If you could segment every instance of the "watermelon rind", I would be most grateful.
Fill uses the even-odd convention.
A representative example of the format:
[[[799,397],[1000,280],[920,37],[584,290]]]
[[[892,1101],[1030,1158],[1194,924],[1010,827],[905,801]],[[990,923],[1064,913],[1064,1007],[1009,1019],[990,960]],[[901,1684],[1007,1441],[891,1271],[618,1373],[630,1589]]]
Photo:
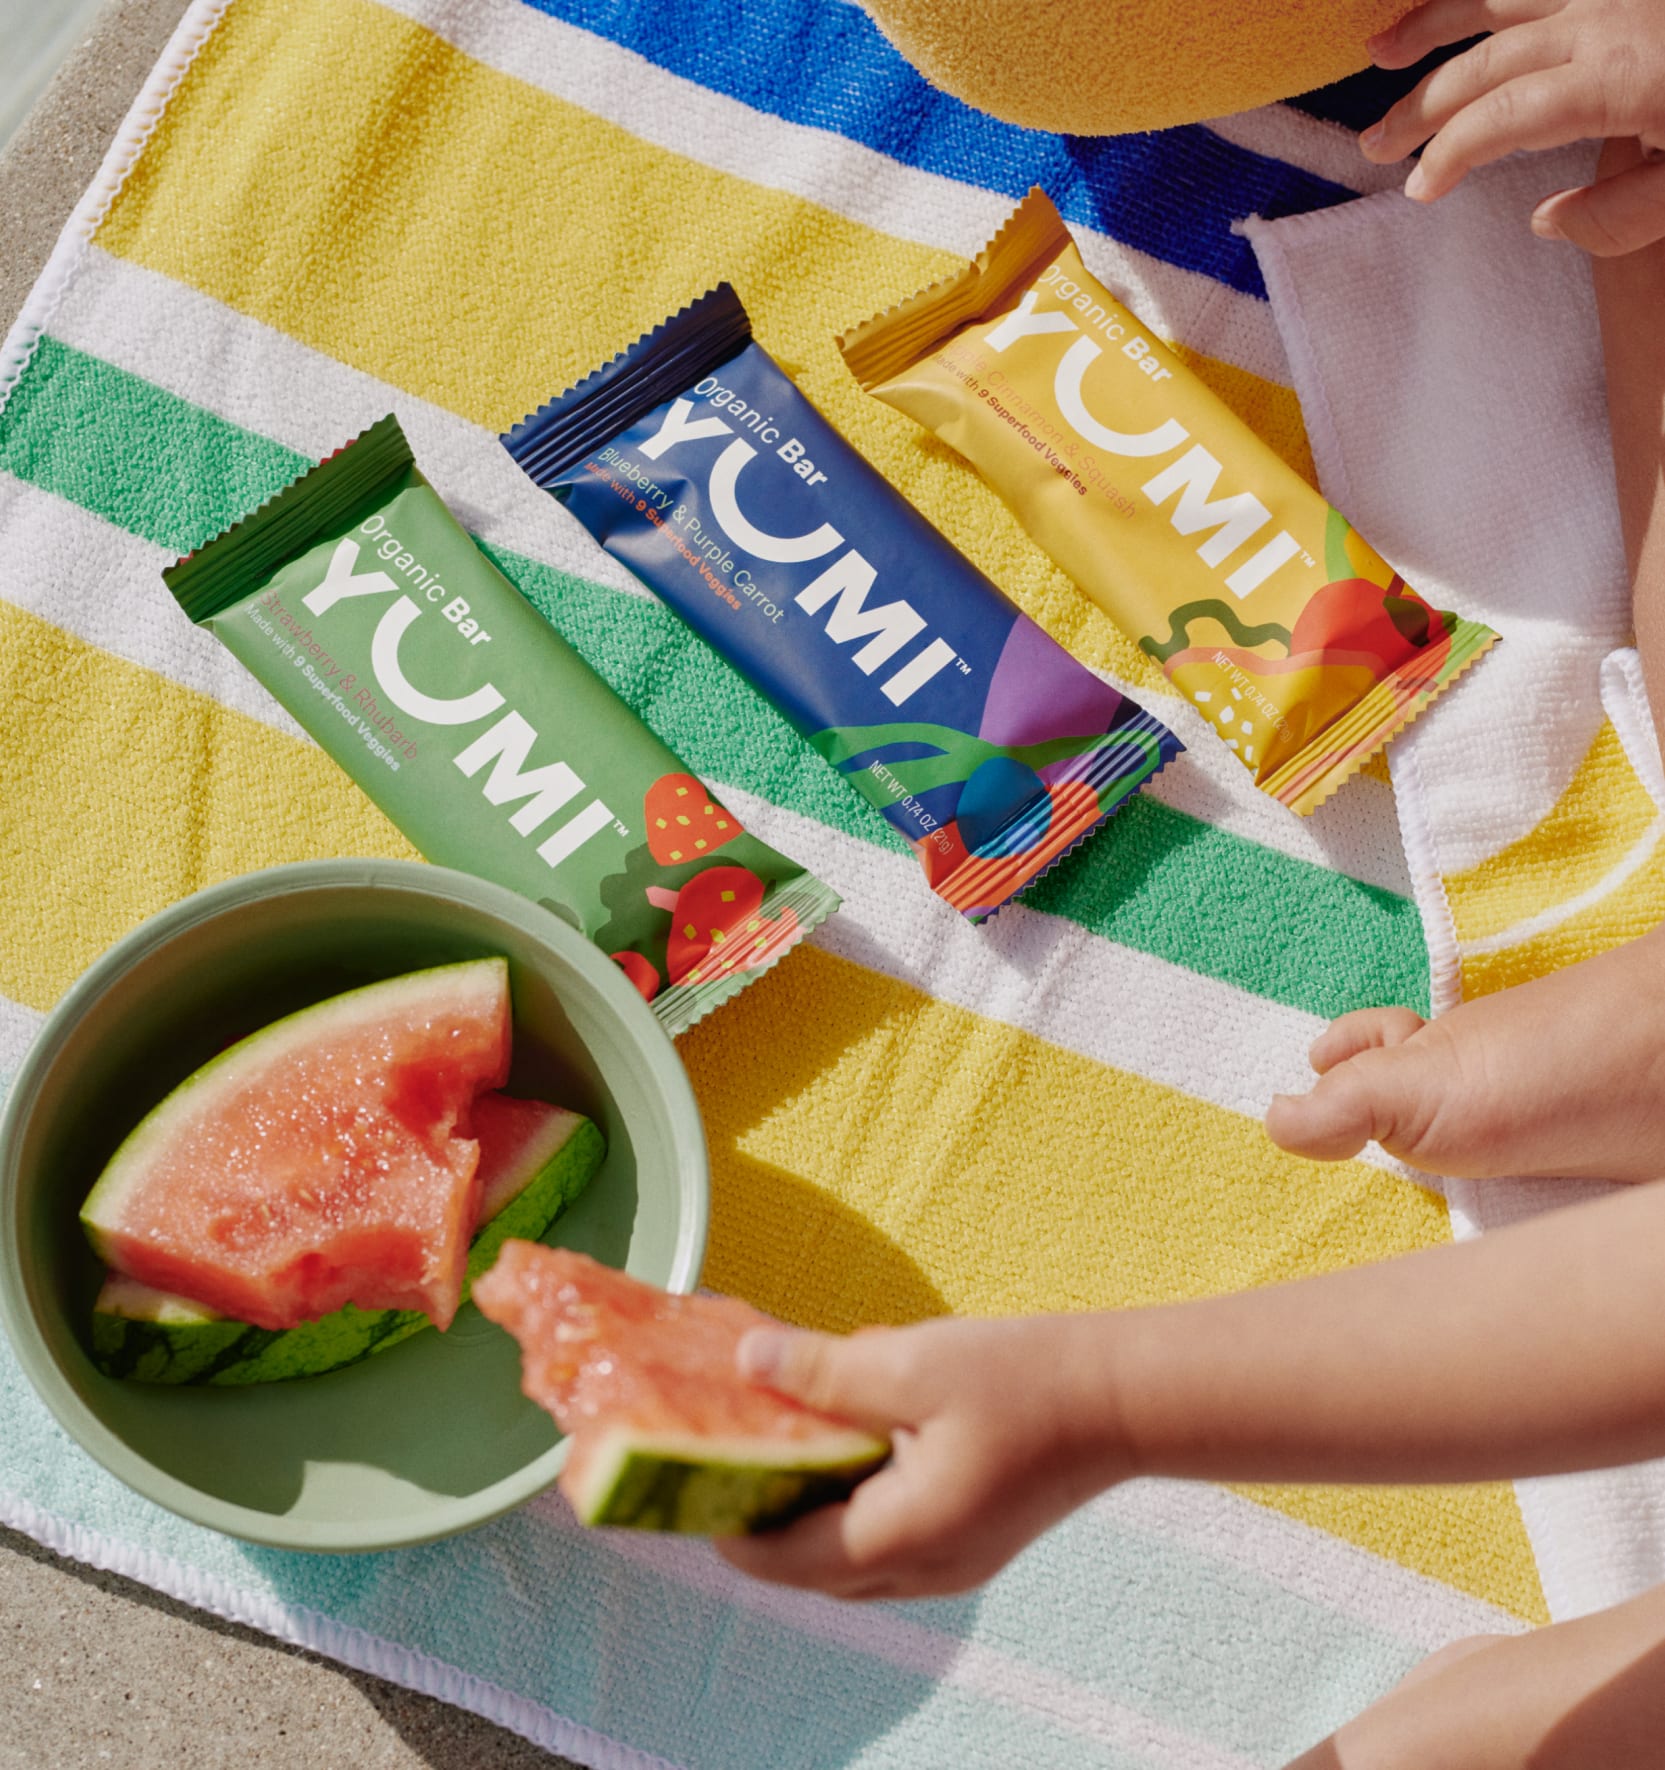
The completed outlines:
[[[335,1031],[352,1027],[367,1010],[373,1020],[421,1003],[429,1003],[451,991],[505,993],[507,986],[507,960],[493,957],[425,969],[350,990],[269,1024],[226,1049],[185,1079],[140,1121],[118,1148],[81,1206],[81,1223],[96,1253],[112,1265],[107,1234],[123,1229],[123,1207],[145,1178],[148,1157],[167,1150],[198,1111],[212,1112],[216,1094],[232,1095],[267,1068]]]
[[[366,1311],[350,1305],[320,1319],[283,1330],[267,1330],[221,1316],[196,1304],[112,1272],[95,1302],[92,1337],[93,1362],[105,1375],[155,1384],[237,1386],[320,1375],[355,1363],[431,1326],[428,1316],[416,1311]],[[491,1267],[507,1238],[540,1240],[583,1191],[603,1161],[606,1145],[594,1122],[573,1113],[560,1142],[496,1216],[478,1229],[470,1247],[462,1299],[466,1302],[474,1280]]]
[[[888,1459],[890,1445],[856,1429],[831,1427],[811,1442],[637,1430],[618,1426],[587,1432],[582,1464],[562,1478],[562,1489],[583,1524],[716,1536],[746,1535],[777,1528],[818,1507],[841,1500]]]

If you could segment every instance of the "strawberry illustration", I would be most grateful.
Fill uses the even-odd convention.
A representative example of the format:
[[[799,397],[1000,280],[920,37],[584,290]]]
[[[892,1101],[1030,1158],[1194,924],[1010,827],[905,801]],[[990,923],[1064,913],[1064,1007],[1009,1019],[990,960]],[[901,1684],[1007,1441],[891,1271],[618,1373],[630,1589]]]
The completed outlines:
[[[643,802],[650,856],[661,866],[675,865],[703,857],[743,833],[739,819],[711,797],[703,785],[692,773],[682,772],[663,775],[648,789]]]
[[[643,954],[627,949],[611,956],[645,1000],[652,1001],[660,986],[659,974],[653,964]]]
[[[746,868],[725,866],[707,869],[683,886],[676,898],[668,944],[668,973],[672,984],[696,983],[757,967],[773,959],[795,941],[802,932],[796,914],[789,906],[772,919],[761,915],[765,892],[763,882]]]

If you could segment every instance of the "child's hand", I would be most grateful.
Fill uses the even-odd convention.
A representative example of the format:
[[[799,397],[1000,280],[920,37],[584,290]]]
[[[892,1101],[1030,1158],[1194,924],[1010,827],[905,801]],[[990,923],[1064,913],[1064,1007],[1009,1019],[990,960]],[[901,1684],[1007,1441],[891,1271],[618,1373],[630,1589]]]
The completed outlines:
[[[842,1504],[821,1509],[778,1532],[719,1543],[725,1558],[752,1576],[852,1599],[924,1596],[962,1591],[986,1580],[1035,1537],[1091,1495],[1132,1472],[1089,1440],[1113,1387],[1101,1356],[1085,1357],[1069,1317],[1050,1316],[1006,1321],[944,1320],[910,1328],[867,1330],[848,1339],[785,1331],[754,1331],[741,1345],[741,1368],[751,1380],[894,1438],[894,1460]]]
[[[1320,1078],[1309,1094],[1275,1098],[1267,1115],[1267,1132],[1282,1148],[1321,1159],[1344,1159],[1372,1140],[1421,1169],[1457,1176],[1574,1175],[1636,1181],[1665,1175],[1665,934],[1665,929],[1537,980],[1470,1001],[1428,1023],[1407,1009],[1362,1010],[1336,1021],[1313,1045],[1309,1058]]]
[[[1535,210],[1531,225],[1542,237],[1566,238],[1599,255],[1621,255],[1665,236],[1665,164],[1647,156],[1665,152],[1665,0],[1428,0],[1367,45],[1379,67],[1407,68],[1435,48],[1487,31],[1493,35],[1436,69],[1360,138],[1363,151],[1373,162],[1390,163],[1429,142],[1404,189],[1414,200],[1432,201],[1455,187],[1469,170],[1521,149],[1545,149],[1588,138],[1624,138],[1637,144],[1627,163],[1606,164],[1591,187],[1552,194]]]

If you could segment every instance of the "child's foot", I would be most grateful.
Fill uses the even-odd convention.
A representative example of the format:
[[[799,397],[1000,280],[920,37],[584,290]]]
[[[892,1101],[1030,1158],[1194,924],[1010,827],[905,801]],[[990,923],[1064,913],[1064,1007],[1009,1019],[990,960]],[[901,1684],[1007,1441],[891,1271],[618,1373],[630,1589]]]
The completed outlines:
[[[1336,1021],[1313,1045],[1309,1057],[1321,1080],[1304,1096],[1277,1096],[1266,1115],[1267,1134],[1284,1149],[1323,1160],[1349,1157],[1371,1140],[1420,1169],[1463,1177],[1542,1174],[1641,1180],[1665,1175],[1665,928],[1627,945],[1516,988],[1474,1000],[1429,1023],[1407,1009],[1363,1010]]]

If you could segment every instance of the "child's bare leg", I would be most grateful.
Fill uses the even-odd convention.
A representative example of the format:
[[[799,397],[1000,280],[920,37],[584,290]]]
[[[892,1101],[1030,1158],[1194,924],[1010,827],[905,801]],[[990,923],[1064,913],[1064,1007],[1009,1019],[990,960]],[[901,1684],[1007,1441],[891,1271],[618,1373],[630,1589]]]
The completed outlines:
[[[1665,1727],[1665,1588],[1657,1588],[1613,1610],[1523,1636],[1465,1644],[1422,1677],[1414,1674],[1386,1698],[1289,1766],[1288,1770],[1476,1770],[1657,1770]]]

